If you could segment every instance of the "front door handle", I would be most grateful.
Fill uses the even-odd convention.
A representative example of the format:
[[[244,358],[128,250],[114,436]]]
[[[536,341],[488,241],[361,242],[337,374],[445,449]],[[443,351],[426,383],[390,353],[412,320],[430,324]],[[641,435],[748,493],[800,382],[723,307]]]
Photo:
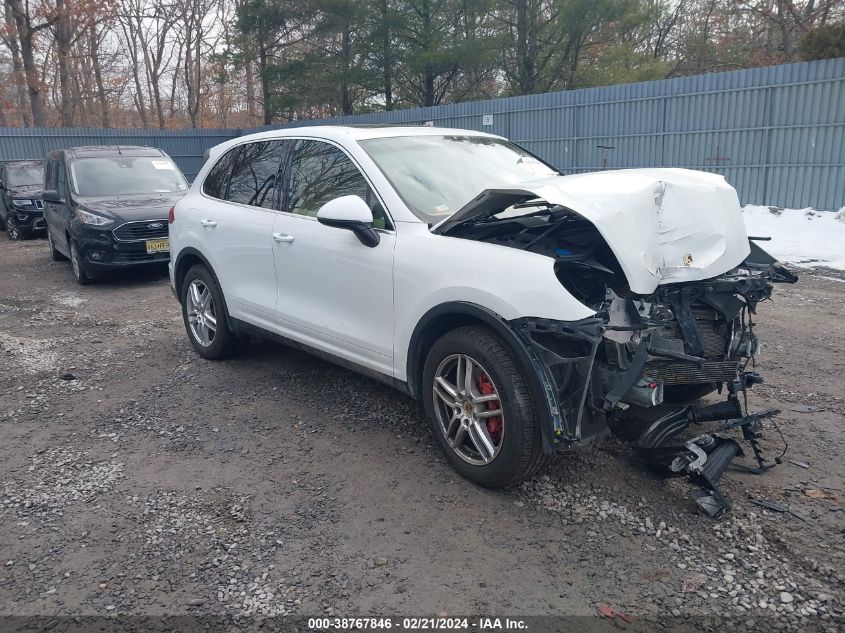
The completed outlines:
[[[275,241],[285,243],[291,243],[295,240],[294,236],[287,234],[277,233],[273,233],[273,237]]]
[[[217,226],[217,222],[212,220],[204,219],[205,220],[201,220],[201,225],[206,227],[210,227],[213,228]]]

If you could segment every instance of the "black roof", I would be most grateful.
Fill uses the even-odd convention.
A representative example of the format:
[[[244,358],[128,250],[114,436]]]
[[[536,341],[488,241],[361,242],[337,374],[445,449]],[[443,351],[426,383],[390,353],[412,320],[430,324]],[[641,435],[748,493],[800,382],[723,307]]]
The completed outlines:
[[[72,158],[108,157],[111,156],[141,156],[156,157],[167,156],[162,150],[152,147],[125,145],[109,145],[107,146],[83,146],[67,148],[55,150],[48,155],[51,160],[61,160],[66,157]]]

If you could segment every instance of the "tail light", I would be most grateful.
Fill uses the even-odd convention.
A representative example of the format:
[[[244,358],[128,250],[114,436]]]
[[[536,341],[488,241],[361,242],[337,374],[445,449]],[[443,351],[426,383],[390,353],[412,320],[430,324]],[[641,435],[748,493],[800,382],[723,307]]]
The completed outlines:
[[[169,224],[173,224],[175,220],[175,206],[174,206],[169,209],[168,218],[168,222]]]

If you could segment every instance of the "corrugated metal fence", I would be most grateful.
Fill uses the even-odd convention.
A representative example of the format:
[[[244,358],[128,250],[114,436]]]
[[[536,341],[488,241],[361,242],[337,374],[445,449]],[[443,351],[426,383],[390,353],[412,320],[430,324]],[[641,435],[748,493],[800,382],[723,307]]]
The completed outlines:
[[[360,115],[279,125],[272,128],[333,124],[419,124],[430,122],[435,125],[488,131],[509,137],[567,173],[609,168],[679,166],[721,173],[739,190],[742,202],[835,210],[845,205],[845,58],[649,82]],[[190,178],[198,171],[204,149],[233,136],[270,129],[264,127],[247,130],[193,130],[175,131],[111,130],[0,130],[0,158],[41,155],[53,147],[110,142],[155,144],[171,154]]]
[[[240,135],[240,129],[208,129],[162,130],[82,128],[0,128],[0,160],[28,158],[42,158],[55,149],[79,146],[104,145],[138,145],[159,147],[171,156],[190,181],[202,167],[205,149]]]

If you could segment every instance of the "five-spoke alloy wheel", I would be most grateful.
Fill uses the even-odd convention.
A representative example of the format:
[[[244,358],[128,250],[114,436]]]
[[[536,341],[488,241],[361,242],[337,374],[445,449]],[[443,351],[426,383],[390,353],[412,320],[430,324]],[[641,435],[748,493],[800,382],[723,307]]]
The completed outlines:
[[[454,354],[444,358],[436,370],[432,393],[438,402],[435,407],[437,420],[449,446],[460,458],[473,465],[484,465],[493,461],[501,449],[504,431],[504,422],[499,393],[486,371],[477,360],[465,354]]]
[[[423,401],[434,432],[449,462],[460,474],[474,482],[487,487],[504,487],[518,482],[534,474],[545,462],[540,432],[525,371],[512,348],[491,330],[479,324],[451,329],[433,343],[425,361],[422,379]]]
[[[186,274],[179,285],[184,324],[193,347],[203,357],[216,360],[226,358],[236,353],[243,341],[230,327],[224,298],[217,279],[205,265],[198,265],[192,267]]]
[[[210,289],[199,279],[195,279],[189,283],[186,299],[188,319],[191,333],[197,342],[206,348],[212,344],[217,328],[217,322],[214,301]]]

